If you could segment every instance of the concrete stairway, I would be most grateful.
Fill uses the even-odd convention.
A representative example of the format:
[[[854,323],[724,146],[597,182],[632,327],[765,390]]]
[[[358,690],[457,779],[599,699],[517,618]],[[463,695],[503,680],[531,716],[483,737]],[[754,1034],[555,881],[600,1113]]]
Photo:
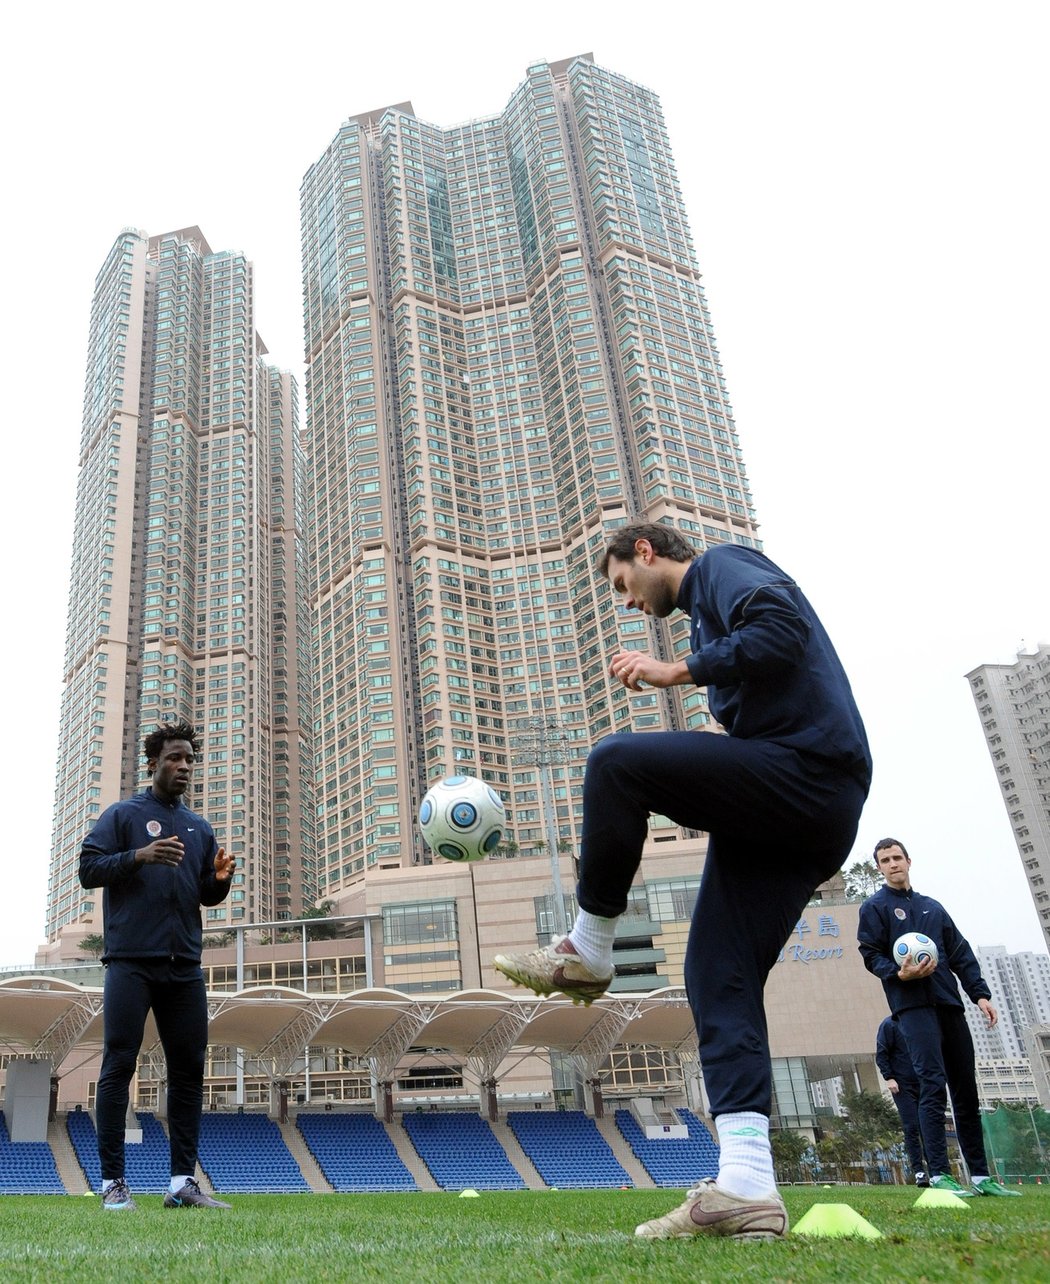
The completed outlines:
[[[420,1157],[399,1119],[395,1119],[392,1123],[382,1123],[399,1157],[413,1177],[420,1190],[437,1191],[441,1189]]]
[[[278,1121],[277,1125],[286,1146],[299,1167],[305,1180],[312,1191],[320,1193],[331,1193],[333,1189],[311,1152],[298,1128],[291,1122],[282,1123]]]
[[[513,1131],[505,1121],[501,1120],[490,1124],[494,1135],[506,1154],[509,1161],[525,1182],[528,1189],[541,1190],[546,1189],[546,1184],[528,1156],[521,1147]]]
[[[610,1115],[594,1121],[599,1133],[609,1145],[616,1159],[630,1176],[636,1187],[647,1189],[655,1188],[654,1182],[644,1167],[634,1154],[616,1125],[615,1118]]]
[[[64,1115],[59,1118],[48,1122],[46,1139],[51,1149],[60,1178],[68,1194],[82,1195],[91,1189],[90,1183],[80,1164],[68,1135]]]

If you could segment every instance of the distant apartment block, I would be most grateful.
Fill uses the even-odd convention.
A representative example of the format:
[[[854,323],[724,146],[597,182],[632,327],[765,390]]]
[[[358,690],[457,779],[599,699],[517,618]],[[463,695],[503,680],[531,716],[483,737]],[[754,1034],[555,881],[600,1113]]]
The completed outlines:
[[[1050,644],[1041,643],[1031,652],[1021,651],[1013,665],[982,665],[967,675],[1034,903],[1046,941],[1050,947]]]
[[[982,973],[991,991],[991,1001],[998,1014],[996,1027],[989,1028],[983,1015],[976,1006],[966,1001],[965,1010],[978,1060],[1000,1063],[1027,1057],[1027,1031],[1036,1025],[1050,1023],[1050,955],[1029,952],[1009,953],[1001,946],[978,946],[975,951]]]
[[[145,783],[142,734],[158,722],[187,717],[203,732],[203,756],[189,802],[210,818],[239,865],[230,899],[207,914],[209,924],[297,915],[315,900],[312,770],[304,512],[296,385],[290,375],[269,365],[256,329],[253,265],[239,252],[213,252],[196,227],[152,237],[130,228],[119,234],[99,273],[92,302],[77,493],[46,928],[50,954],[101,928],[101,897],[80,887],[77,871],[81,839],[107,805]]]

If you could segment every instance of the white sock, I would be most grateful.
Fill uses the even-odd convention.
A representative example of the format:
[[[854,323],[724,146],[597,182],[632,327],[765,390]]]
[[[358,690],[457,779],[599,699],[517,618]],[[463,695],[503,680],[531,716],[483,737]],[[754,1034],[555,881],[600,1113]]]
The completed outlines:
[[[754,1111],[719,1115],[715,1120],[720,1147],[720,1155],[717,1185],[728,1193],[744,1198],[758,1198],[775,1193],[776,1183],[769,1137],[769,1118]]]
[[[104,1179],[102,1180],[101,1191],[103,1194],[117,1181],[122,1179]]]
[[[191,1178],[184,1176],[172,1176],[170,1180],[170,1192],[176,1195]]]
[[[580,909],[568,938],[574,948],[588,966],[599,975],[609,974],[613,971],[612,952],[617,918],[603,918]]]
[[[975,1186],[988,1179],[987,1175],[973,1175],[971,1178],[971,1183]]]

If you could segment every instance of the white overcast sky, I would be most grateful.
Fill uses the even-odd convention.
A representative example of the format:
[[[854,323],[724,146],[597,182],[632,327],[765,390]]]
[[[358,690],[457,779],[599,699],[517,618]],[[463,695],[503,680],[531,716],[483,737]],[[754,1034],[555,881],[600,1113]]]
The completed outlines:
[[[94,278],[115,236],[128,224],[153,234],[198,223],[214,249],[242,249],[256,265],[258,327],[275,362],[301,373],[298,186],[345,117],[409,99],[419,116],[444,127],[501,111],[531,62],[585,53],[661,95],[767,551],[799,581],[830,628],[866,719],[877,766],[856,855],[888,832],[910,847],[915,886],[944,900],[971,943],[1044,948],[964,673],[984,662],[1012,662],[1019,647],[1050,639],[1047,522],[1050,275],[1047,149],[1049,11],[1044,3],[917,0],[856,3],[556,3],[357,6],[306,1],[273,10],[223,1],[133,5],[99,2],[11,12],[2,80],[4,201],[2,343],[6,371],[3,523],[6,833],[0,920],[0,965],[30,961],[43,933],[75,475],[90,301]]]

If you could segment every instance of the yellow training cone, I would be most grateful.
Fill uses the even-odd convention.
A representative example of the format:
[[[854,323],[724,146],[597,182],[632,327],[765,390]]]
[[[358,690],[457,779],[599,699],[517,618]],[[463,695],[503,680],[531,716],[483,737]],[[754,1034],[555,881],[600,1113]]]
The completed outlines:
[[[468,1188],[461,1191],[458,1198],[473,1198],[480,1197],[479,1192],[470,1188]]]
[[[834,1237],[848,1237],[853,1236],[868,1239],[882,1238],[882,1233],[847,1204],[814,1204],[792,1229],[794,1234],[802,1235]]]
[[[927,1188],[917,1199],[912,1207],[919,1208],[943,1208],[956,1210],[968,1210],[968,1201],[949,1191]]]

